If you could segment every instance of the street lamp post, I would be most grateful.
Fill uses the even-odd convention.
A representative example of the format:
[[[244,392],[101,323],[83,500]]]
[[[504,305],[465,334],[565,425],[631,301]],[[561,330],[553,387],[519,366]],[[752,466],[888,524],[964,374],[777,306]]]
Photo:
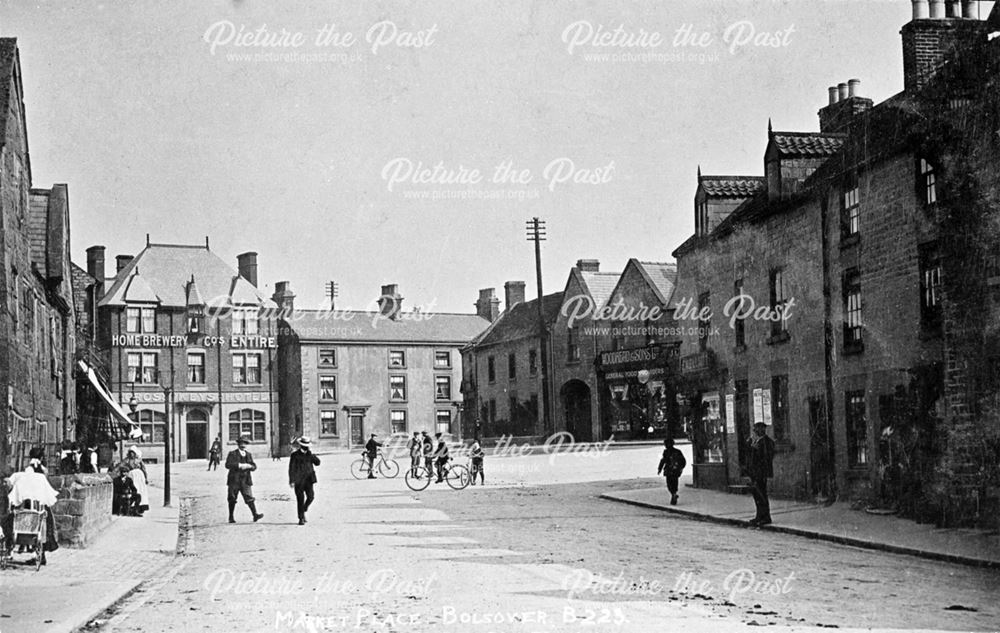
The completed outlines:
[[[163,485],[164,497],[163,507],[170,507],[171,487],[170,483],[171,479],[170,469],[171,459],[171,414],[170,405],[171,387],[163,387],[164,394],[165,416],[164,445],[164,481]]]

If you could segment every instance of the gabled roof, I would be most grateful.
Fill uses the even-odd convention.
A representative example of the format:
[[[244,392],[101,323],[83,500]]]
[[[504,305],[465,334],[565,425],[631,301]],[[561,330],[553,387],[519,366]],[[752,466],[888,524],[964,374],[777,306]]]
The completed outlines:
[[[140,274],[138,268],[135,268],[126,282],[124,289],[123,298],[125,302],[142,303],[160,303],[160,299],[148,283]]]
[[[610,297],[621,275],[621,272],[584,272],[574,268],[573,272],[578,275],[581,281],[581,285],[588,291],[596,309],[602,308]]]
[[[529,301],[518,303],[506,310],[479,336],[472,342],[475,347],[482,347],[529,338],[537,338],[539,334],[538,309],[538,298]],[[551,325],[556,319],[563,300],[563,292],[544,295],[542,305],[544,318],[546,325]]]
[[[847,134],[836,133],[800,132],[771,132],[770,141],[782,156],[822,157],[834,155],[842,146]]]
[[[206,304],[202,298],[197,286],[195,277],[193,274],[187,288],[186,297],[187,301],[186,302],[187,306],[205,306]]]
[[[677,268],[675,263],[645,262],[634,260],[629,260],[634,262],[638,269],[647,280],[661,302],[665,306],[670,306],[677,279]]]
[[[699,184],[708,197],[737,198],[745,198],[750,197],[764,189],[766,182],[765,177],[749,176],[728,176],[707,175],[699,177]]]
[[[140,277],[163,307],[185,308],[187,304],[187,286],[193,274],[196,279],[199,293],[206,303],[215,306],[233,305],[233,301],[273,308],[274,303],[246,280],[239,277],[235,270],[219,257],[204,246],[149,244],[117,274],[99,305],[123,305],[126,299],[125,295],[136,268],[141,270]]]
[[[431,313],[402,313],[399,318],[391,320],[374,311],[337,311],[295,310],[285,318],[290,329],[302,341],[318,341],[334,343],[369,343],[442,344],[463,345],[469,343],[490,324],[487,320],[475,314]]]

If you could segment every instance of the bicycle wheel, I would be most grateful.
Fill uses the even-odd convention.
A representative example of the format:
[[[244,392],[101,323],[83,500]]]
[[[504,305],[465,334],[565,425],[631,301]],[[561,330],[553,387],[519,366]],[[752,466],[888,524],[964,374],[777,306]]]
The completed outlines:
[[[452,489],[459,490],[463,489],[469,485],[471,481],[471,477],[468,469],[463,465],[454,465],[449,468],[445,477],[446,482]]]
[[[351,464],[351,473],[355,479],[363,479],[367,477],[369,472],[369,468],[367,460],[364,458],[360,458]]]
[[[381,475],[388,478],[395,478],[399,473],[400,468],[398,463],[394,459],[386,458],[378,463],[378,470]]]
[[[429,486],[431,480],[431,476],[428,470],[422,468],[417,470],[416,476],[413,475],[412,471],[408,469],[404,476],[405,483],[412,491],[421,491],[425,489]]]

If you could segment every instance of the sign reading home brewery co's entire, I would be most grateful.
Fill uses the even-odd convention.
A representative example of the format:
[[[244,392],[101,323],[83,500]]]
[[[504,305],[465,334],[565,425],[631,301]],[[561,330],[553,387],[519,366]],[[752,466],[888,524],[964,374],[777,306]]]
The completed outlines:
[[[170,336],[151,334],[119,334],[112,337],[112,346],[151,348],[180,347],[192,346],[205,347],[228,346],[232,348],[278,348],[277,337],[270,337],[257,335],[201,336],[191,340],[185,335],[176,335]]]

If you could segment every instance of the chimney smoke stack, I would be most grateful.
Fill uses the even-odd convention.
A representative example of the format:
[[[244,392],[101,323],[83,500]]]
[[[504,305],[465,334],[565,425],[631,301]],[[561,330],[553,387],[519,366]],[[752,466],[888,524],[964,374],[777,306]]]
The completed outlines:
[[[976,1],[972,1],[964,0],[962,3],[962,17],[968,19],[979,19],[979,3]]]
[[[135,257],[131,255],[116,255],[116,274],[121,272],[132,260]]]
[[[858,79],[851,79],[848,81],[849,97],[860,97],[860,87],[861,81]]]
[[[829,105],[832,105],[838,102],[838,89],[835,85],[828,88],[829,101]]]
[[[930,0],[930,19],[945,19],[945,9],[944,0]]]
[[[912,0],[913,18],[914,20],[921,19],[927,19],[929,16],[929,11],[928,0]]]
[[[961,18],[961,0],[947,0],[946,6],[947,8],[947,18]]]
[[[238,268],[239,275],[251,283],[256,288],[258,284],[257,269],[257,252],[247,252],[237,256]]]
[[[105,280],[105,246],[95,245],[86,249],[87,257],[87,271],[90,276],[95,278],[98,284],[103,284]]]
[[[599,259],[579,259],[576,264],[576,268],[583,272],[591,272],[595,273],[600,271]]]
[[[288,281],[280,281],[275,284],[275,290],[272,296],[272,300],[276,303],[282,315],[290,315],[294,310],[294,299],[296,295],[292,292]]]
[[[514,305],[525,302],[525,291],[526,285],[524,281],[509,281],[505,283],[505,309],[510,310]]]
[[[396,320],[402,311],[402,301],[403,297],[398,294],[398,284],[390,284],[381,286],[381,295],[378,301],[381,314],[392,320]]]
[[[839,83],[838,86],[838,91],[839,101],[842,101],[848,98],[849,94],[848,83]]]
[[[495,288],[488,288],[479,290],[479,297],[475,304],[477,315],[487,320],[491,323],[497,319],[499,315],[499,306],[500,302],[495,293]]]

